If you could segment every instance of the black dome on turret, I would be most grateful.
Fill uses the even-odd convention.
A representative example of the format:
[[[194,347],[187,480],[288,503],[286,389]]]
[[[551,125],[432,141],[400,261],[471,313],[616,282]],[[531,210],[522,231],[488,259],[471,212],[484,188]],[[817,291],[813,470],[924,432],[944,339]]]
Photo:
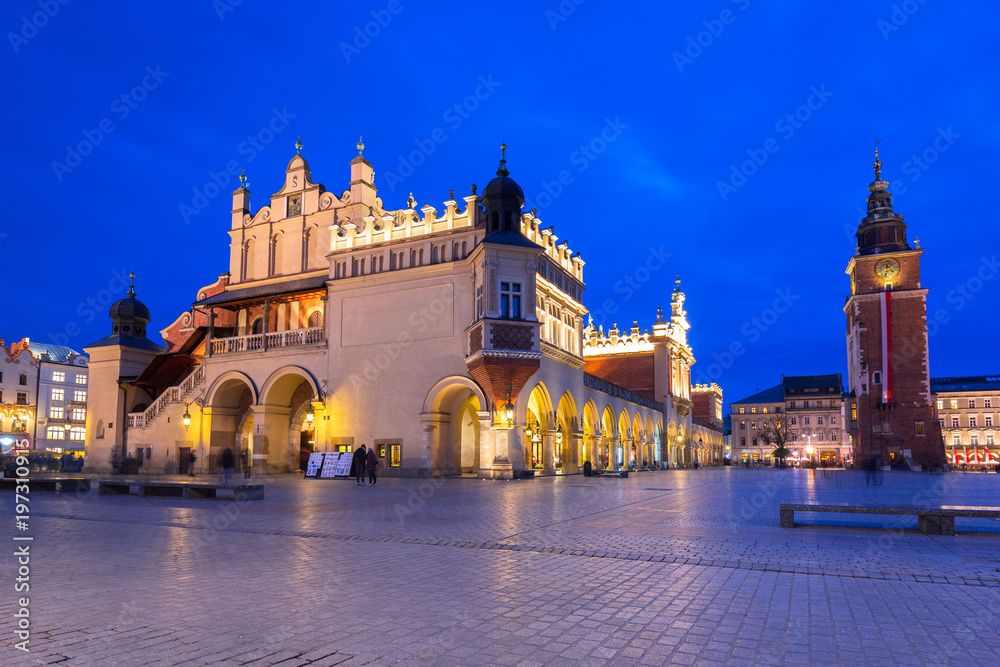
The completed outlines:
[[[146,324],[151,320],[150,313],[148,309],[143,303],[133,296],[128,296],[114,303],[109,310],[109,317],[113,320],[127,318],[135,320],[143,320]]]
[[[513,179],[508,176],[497,176],[489,182],[481,195],[485,198],[493,196],[515,196],[523,201],[524,197],[522,189]]]

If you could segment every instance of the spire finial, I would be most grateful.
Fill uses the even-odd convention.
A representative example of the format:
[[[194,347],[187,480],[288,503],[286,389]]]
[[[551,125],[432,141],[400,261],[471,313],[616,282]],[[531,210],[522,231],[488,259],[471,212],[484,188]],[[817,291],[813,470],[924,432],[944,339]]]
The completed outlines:
[[[675,291],[676,292],[680,292],[681,279],[680,278],[679,273],[675,281],[676,286]]]
[[[915,247],[919,249],[920,247],[920,243],[919,236],[918,234],[915,238]]]
[[[505,151],[507,147],[504,138],[502,137],[500,165],[496,173],[498,177],[506,177],[509,175],[509,171],[506,168]]]
[[[127,292],[127,297],[133,298],[136,296],[134,288],[134,279],[135,275],[133,271],[129,274],[130,280],[130,284],[129,288]]]
[[[246,187],[246,183],[245,168],[242,168],[240,174],[239,179],[241,183],[241,187],[244,188]]]
[[[301,141],[301,135],[298,135],[298,138],[295,144],[296,152],[297,150],[297,155],[301,155],[301,149],[303,148],[303,144]]]
[[[365,147],[365,146],[362,139],[363,139],[362,135],[359,135],[359,141],[356,145],[356,147],[358,151],[358,155],[361,156]]]
[[[875,139],[876,146],[875,147],[875,161],[873,165],[876,175],[876,180],[881,180],[881,172],[882,164],[879,159],[879,154],[878,145],[882,142],[876,138]]]

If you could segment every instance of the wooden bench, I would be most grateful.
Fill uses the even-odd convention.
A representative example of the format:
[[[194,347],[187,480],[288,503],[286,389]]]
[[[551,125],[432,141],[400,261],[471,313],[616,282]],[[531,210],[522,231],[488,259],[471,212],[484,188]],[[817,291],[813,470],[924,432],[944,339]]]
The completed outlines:
[[[98,487],[100,495],[137,495],[141,497],[163,497],[241,500],[255,500],[264,498],[264,484],[215,484],[211,483],[120,480],[101,480]]]
[[[89,491],[91,487],[91,479],[84,477],[30,477],[24,478],[0,478],[0,489],[9,490],[15,490],[17,484],[27,483],[30,491],[73,492],[84,491]]]
[[[794,528],[794,515],[795,511],[878,515],[917,516],[920,532],[931,535],[955,535],[955,517],[1000,518],[1000,507],[950,506],[914,506],[910,505],[886,506],[880,505],[866,506],[844,503],[792,503],[782,502],[780,506],[780,524],[782,528]]]

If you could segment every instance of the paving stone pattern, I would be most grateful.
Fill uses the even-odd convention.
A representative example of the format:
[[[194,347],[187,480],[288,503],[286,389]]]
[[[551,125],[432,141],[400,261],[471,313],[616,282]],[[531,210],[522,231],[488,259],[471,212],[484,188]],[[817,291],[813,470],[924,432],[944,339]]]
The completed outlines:
[[[565,665],[1000,664],[1000,520],[958,519],[959,536],[927,536],[915,531],[915,518],[795,514],[810,527],[779,528],[780,501],[1000,505],[1000,475],[887,473],[882,487],[866,487],[863,473],[731,468],[637,473],[627,479],[572,476],[508,482],[467,479],[421,480],[382,479],[376,487],[358,488],[353,481],[305,480],[292,476],[266,478],[266,499],[243,504],[205,500],[38,494],[32,496],[31,653],[13,649],[16,561],[4,547],[0,570],[10,584],[0,603],[5,626],[0,664],[121,665]],[[13,493],[3,492],[5,536],[13,534]]]

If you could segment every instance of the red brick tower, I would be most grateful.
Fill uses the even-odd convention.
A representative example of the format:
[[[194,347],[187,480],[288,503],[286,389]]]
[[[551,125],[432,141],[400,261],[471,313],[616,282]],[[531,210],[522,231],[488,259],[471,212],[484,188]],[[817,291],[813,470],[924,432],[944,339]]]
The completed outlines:
[[[869,187],[867,214],[857,230],[857,250],[846,270],[851,279],[851,292],[844,309],[847,317],[847,341],[850,397],[847,418],[853,441],[854,464],[861,465],[874,455],[890,462],[909,456],[918,464],[945,463],[945,454],[939,425],[934,416],[930,386],[926,308],[927,288],[921,288],[919,240],[912,249],[906,239],[906,227],[901,216],[893,211],[887,182],[881,179],[881,163],[876,149],[875,180]]]

